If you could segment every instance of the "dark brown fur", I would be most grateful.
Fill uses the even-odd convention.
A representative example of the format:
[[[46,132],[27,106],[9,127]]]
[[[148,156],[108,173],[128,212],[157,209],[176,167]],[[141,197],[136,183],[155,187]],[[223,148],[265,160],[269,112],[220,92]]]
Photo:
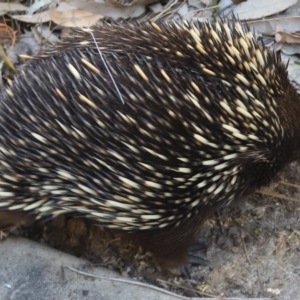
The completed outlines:
[[[0,231],[8,232],[14,228],[22,225],[26,225],[34,220],[34,218],[28,217],[26,213],[25,212],[17,211],[0,211]]]
[[[178,228],[174,228],[174,226],[169,226],[163,229],[148,231],[146,235],[144,232],[137,232],[129,235],[132,240],[146,249],[153,253],[157,261],[165,268],[170,268],[178,266],[184,266],[188,260],[187,256],[189,247],[196,242],[201,228],[203,224],[212,214],[216,209],[212,207],[202,211],[201,214],[187,220]]]

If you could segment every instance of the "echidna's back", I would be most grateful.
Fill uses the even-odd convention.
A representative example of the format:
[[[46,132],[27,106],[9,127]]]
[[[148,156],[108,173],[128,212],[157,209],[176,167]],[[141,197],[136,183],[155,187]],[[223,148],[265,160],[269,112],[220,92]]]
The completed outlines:
[[[48,57],[32,61],[1,99],[0,116],[0,181],[1,195],[0,208],[33,213],[39,217],[73,212],[97,220],[104,226],[129,231],[154,231],[160,242],[167,243],[163,228],[179,229],[188,242],[193,238],[195,225],[199,224],[206,213],[204,210],[228,203],[255,190],[268,182],[284,164],[295,157],[295,150],[285,142],[293,139],[293,134],[288,134],[285,113],[279,106],[298,106],[296,93],[288,81],[285,68],[274,54],[258,47],[250,33],[242,30],[238,22],[232,28],[218,22],[216,26],[172,25],[108,25],[93,30],[94,39],[89,32],[65,39]]]

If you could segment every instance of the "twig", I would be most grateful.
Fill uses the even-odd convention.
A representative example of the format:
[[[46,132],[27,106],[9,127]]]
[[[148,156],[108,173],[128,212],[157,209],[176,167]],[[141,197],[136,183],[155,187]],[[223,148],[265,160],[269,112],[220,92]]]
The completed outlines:
[[[109,277],[97,275],[92,274],[81,271],[71,267],[65,267],[65,268],[70,270],[78,274],[79,274],[90,277],[107,280],[111,281],[124,283],[147,288],[166,294],[177,298],[180,299],[187,300],[191,300],[191,298],[186,297],[179,295],[176,294],[161,288],[144,283],[131,280],[129,280],[118,278]],[[198,298],[192,298],[196,300]]]

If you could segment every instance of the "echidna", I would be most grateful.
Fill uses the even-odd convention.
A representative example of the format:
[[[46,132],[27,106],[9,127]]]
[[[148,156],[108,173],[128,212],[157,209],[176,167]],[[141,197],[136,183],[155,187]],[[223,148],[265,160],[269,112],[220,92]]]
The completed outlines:
[[[288,79],[286,67],[275,54],[257,43],[249,29],[237,21],[230,23],[221,20],[213,24],[208,23],[158,24],[109,24],[82,31],[63,40],[45,55],[30,62],[1,97],[0,104],[0,227],[6,228],[27,218],[53,217],[63,213],[74,213],[97,221],[100,225],[132,234],[133,238],[171,266],[185,261],[188,246],[195,240],[200,225],[216,208],[230,204],[233,200],[241,198],[268,184],[283,166],[300,157],[299,121],[300,107],[298,95]]]

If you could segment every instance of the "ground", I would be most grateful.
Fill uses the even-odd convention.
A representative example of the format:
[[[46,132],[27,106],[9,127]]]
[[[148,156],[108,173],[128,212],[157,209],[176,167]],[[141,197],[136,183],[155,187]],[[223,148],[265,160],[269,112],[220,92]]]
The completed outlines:
[[[210,261],[207,266],[188,266],[192,280],[185,280],[179,276],[166,271],[162,271],[152,258],[151,254],[135,247],[130,242],[111,232],[91,224],[87,221],[78,218],[72,219],[61,217],[45,224],[34,225],[24,231],[23,235],[68,253],[88,259],[96,265],[100,265],[117,271],[122,275],[160,286],[185,295],[195,297],[200,295],[209,296],[239,297],[250,298],[271,297],[275,299],[293,300],[299,298],[300,288],[300,202],[284,200],[272,197],[256,194],[232,207],[221,210],[212,218],[206,222],[199,240],[205,243],[205,248],[196,254]],[[284,180],[294,183],[300,183],[300,163],[294,163],[287,168],[283,175]],[[296,200],[300,198],[300,190],[279,184],[274,190]]]

